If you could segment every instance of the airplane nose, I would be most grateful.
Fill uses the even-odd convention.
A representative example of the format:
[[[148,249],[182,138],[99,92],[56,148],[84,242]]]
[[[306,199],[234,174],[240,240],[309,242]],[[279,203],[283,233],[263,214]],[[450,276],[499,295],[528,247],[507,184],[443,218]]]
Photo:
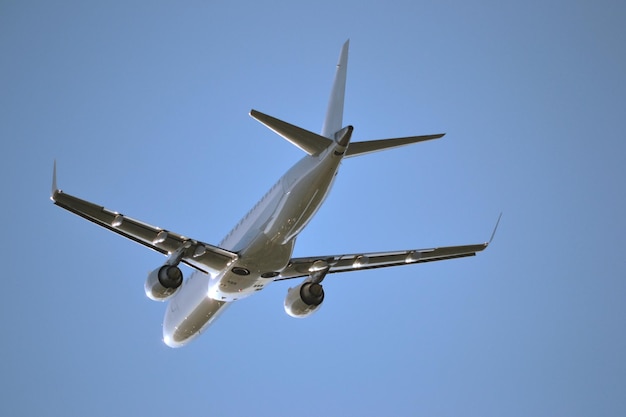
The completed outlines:
[[[212,322],[216,319],[219,313],[229,304],[224,301],[213,300],[206,295],[207,289],[206,281],[197,278],[194,280],[190,280],[173,299],[169,303],[165,315],[163,323],[163,342],[168,346],[174,348],[182,347],[194,339]]]
[[[173,348],[177,348],[181,347],[185,345],[188,339],[179,329],[179,321],[175,314],[171,311],[171,306],[168,306],[167,312],[164,318],[162,327],[163,333],[163,342],[169,347]]]
[[[168,347],[173,348],[178,348],[184,346],[184,341],[177,341],[173,336],[173,334],[170,334],[164,327],[163,336],[163,341]]]
[[[199,334],[198,332],[189,330],[186,325],[185,321],[180,322],[173,315],[167,314],[163,323],[163,341],[168,347],[177,348],[184,346],[192,339]]]

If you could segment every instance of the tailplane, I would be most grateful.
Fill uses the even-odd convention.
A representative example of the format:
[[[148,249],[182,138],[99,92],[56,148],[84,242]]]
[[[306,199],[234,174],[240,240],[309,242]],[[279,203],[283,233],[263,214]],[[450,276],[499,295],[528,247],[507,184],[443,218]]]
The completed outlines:
[[[440,134],[417,136],[398,138],[387,139],[358,142],[352,142],[349,146],[345,154],[346,157],[356,156],[392,148],[435,139],[439,139],[445,135],[445,134]]]
[[[353,129],[351,125],[343,128],[342,124],[347,70],[349,39],[342,46],[338,61],[323,127],[320,135],[255,110],[251,110],[250,115],[257,120],[311,156],[319,154],[330,146],[334,141],[338,146],[335,154],[347,157],[356,156],[425,141],[441,138],[445,134],[440,134],[406,137],[358,142],[350,142]]]
[[[330,139],[278,119],[253,109],[250,111],[250,115],[270,129],[310,155],[315,155],[320,153],[328,147],[332,142]]]

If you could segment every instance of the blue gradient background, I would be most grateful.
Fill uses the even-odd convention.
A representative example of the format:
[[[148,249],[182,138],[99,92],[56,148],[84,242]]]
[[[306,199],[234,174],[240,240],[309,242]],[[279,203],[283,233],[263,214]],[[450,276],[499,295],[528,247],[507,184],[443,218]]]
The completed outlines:
[[[0,104],[3,300],[0,304],[0,414],[8,416],[152,416],[195,415],[229,416],[406,415],[461,416],[626,416],[626,221],[625,212],[626,6],[621,1],[402,1],[365,3],[353,1],[204,1],[58,2],[9,0],[0,3]],[[216,244],[302,152],[247,116],[251,107],[317,132],[321,127],[339,49],[347,37],[351,43],[344,122],[355,126],[354,140],[446,132],[445,139],[345,161],[330,198],[298,241],[295,256],[427,247],[481,242],[488,239],[498,214],[505,212],[493,246],[475,258],[328,277],[324,308],[306,321],[285,316],[282,305],[289,283],[279,283],[229,309],[209,331],[184,349],[170,350],[160,340],[164,305],[148,301],[143,292],[144,277],[165,258],[53,206],[48,198],[53,160],[58,160],[59,184],[65,191],[159,226]]]

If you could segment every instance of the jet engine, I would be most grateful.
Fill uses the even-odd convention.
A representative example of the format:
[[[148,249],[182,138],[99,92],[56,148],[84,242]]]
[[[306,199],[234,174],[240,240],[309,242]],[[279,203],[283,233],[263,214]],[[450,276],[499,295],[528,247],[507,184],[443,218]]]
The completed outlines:
[[[320,283],[306,281],[296,287],[290,288],[284,303],[284,307],[287,314],[296,318],[303,318],[309,316],[320,307],[324,299],[324,290]]]
[[[181,286],[183,279],[183,275],[180,269],[176,266],[166,264],[151,272],[148,276],[145,283],[145,292],[148,298],[157,301],[164,301],[174,295]]]

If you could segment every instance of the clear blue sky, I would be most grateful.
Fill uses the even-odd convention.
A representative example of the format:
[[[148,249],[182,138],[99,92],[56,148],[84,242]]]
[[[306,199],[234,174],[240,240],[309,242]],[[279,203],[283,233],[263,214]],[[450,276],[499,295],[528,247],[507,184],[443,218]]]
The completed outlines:
[[[626,218],[624,117],[626,113],[626,7],[622,1],[394,1],[390,2],[324,1],[54,2],[9,0],[0,3],[0,104],[3,300],[0,304],[0,416],[184,416],[342,416],[626,416]],[[65,191],[154,224],[216,244],[302,152],[246,115],[253,108],[319,132],[339,50],[348,37],[351,41],[344,123],[355,125],[354,140],[447,132],[442,140],[346,161],[329,199],[297,243],[296,256],[399,249],[482,242],[488,238],[500,210],[505,214],[492,247],[475,258],[328,277],[323,309],[306,321],[286,316],[282,305],[289,283],[279,283],[231,308],[202,336],[184,349],[170,350],[160,341],[164,304],[150,302],[143,293],[144,276],[165,258],[53,206],[48,198],[53,160],[58,159],[59,184]]]

